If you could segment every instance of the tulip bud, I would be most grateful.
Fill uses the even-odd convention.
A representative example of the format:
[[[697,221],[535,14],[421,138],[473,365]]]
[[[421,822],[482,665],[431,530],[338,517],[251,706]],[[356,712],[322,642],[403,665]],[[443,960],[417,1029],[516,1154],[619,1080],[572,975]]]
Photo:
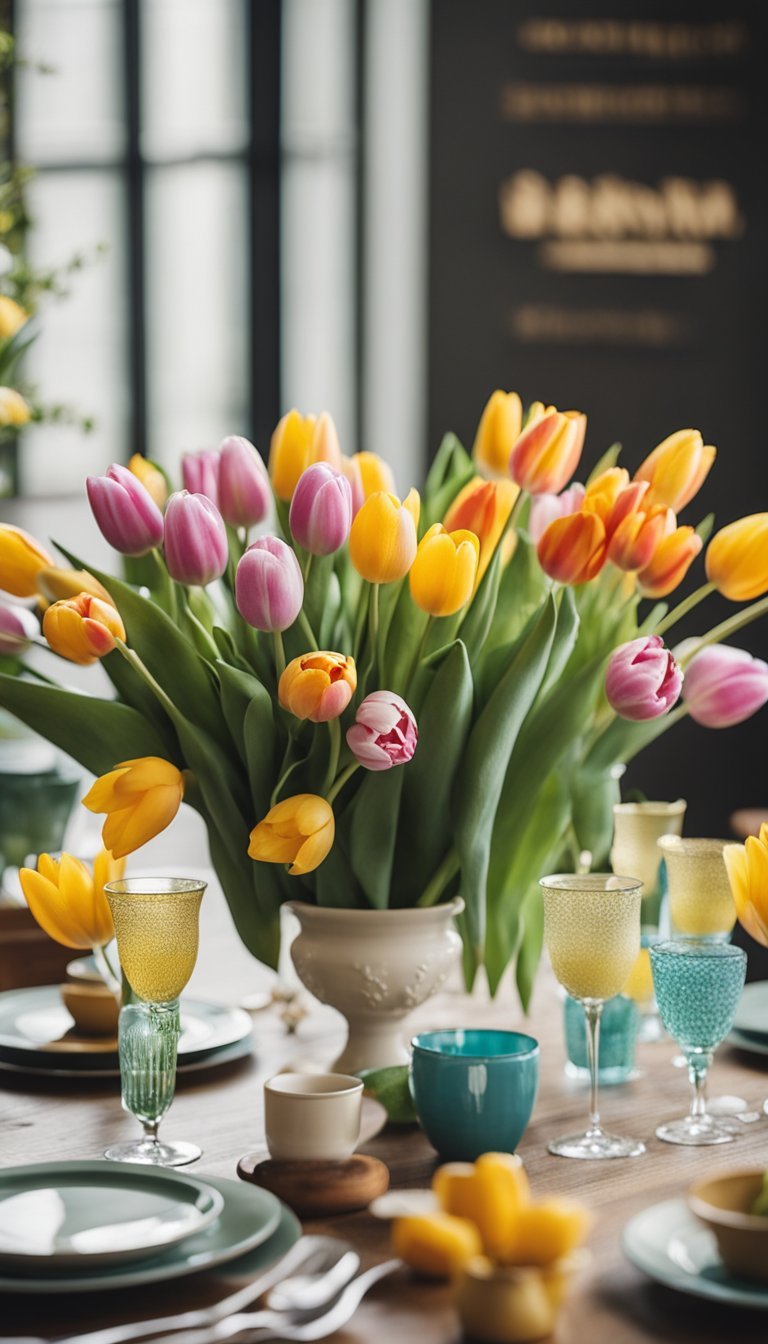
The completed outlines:
[[[172,495],[166,508],[164,550],[167,567],[172,578],[187,585],[204,586],[221,577],[227,566],[229,555],[225,525],[216,506],[206,494],[190,494],[184,489]]]
[[[607,533],[609,524],[617,504],[629,486],[629,474],[626,469],[614,466],[602,472],[588,483],[581,506],[584,511],[596,514],[604,524]]]
[[[114,606],[86,593],[81,593],[78,597],[54,602],[45,612],[42,625],[43,633],[53,651],[65,658],[78,664],[89,665],[111,652],[115,647],[116,637],[125,641],[126,633],[122,621]]]
[[[302,417],[294,408],[281,418],[272,435],[269,458],[269,472],[274,492],[278,499],[289,502],[300,476],[310,462],[309,452],[316,423],[315,416]]]
[[[416,605],[433,616],[450,616],[466,605],[473,593],[479,558],[479,542],[474,533],[462,530],[449,533],[438,523],[429,528],[419,544],[409,575],[410,591]]]
[[[538,494],[531,501],[528,530],[533,543],[538,543],[547,526],[558,518],[565,517],[579,510],[585,497],[585,486],[576,482],[559,494]]]
[[[480,551],[475,587],[479,584],[492,558],[501,537],[507,525],[512,509],[519,494],[519,488],[508,479],[485,481],[480,477],[474,477],[457,495],[447,512],[442,524],[448,532],[463,530],[473,533],[479,541]]]
[[[484,407],[477,429],[472,452],[476,466],[486,476],[508,477],[511,452],[521,432],[522,420],[522,405],[519,395],[514,392],[506,393],[501,390],[495,390]]]
[[[357,465],[361,478],[364,500],[377,491],[383,491],[389,493],[396,493],[394,475],[388,463],[376,453],[368,451],[363,451],[355,454],[351,460]]]
[[[5,604],[0,602],[0,656],[21,656],[39,633],[38,623],[30,609],[14,604]]]
[[[603,566],[606,556],[606,531],[601,519],[595,513],[580,511],[554,520],[545,529],[538,543],[537,552],[540,565],[548,576],[562,583],[577,584],[586,582],[594,578]]]
[[[266,466],[258,452],[248,440],[240,436],[229,436],[222,441],[219,451],[220,455],[218,477],[219,508],[224,520],[232,526],[249,528],[263,521],[269,510],[273,498]]]
[[[301,720],[309,719],[316,724],[340,717],[349,703],[358,683],[354,659],[332,651],[316,651],[294,659],[288,664],[280,677],[278,693],[280,705]]]
[[[350,557],[359,574],[369,582],[381,584],[393,582],[403,578],[410,568],[417,551],[417,527],[420,505],[418,492],[413,488],[402,504],[395,495],[384,492],[376,492],[368,497],[352,523],[349,541]]]
[[[302,474],[296,486],[290,506],[289,522],[292,535],[299,544],[313,555],[328,555],[338,550],[346,541],[352,521],[352,490],[349,482],[342,472],[323,462],[318,462],[307,468]]]
[[[371,771],[383,771],[410,761],[416,749],[418,738],[418,729],[414,715],[405,701],[393,692],[381,690],[370,694],[362,701],[356,713],[354,725],[349,728],[346,735],[348,745],[358,763]]]
[[[680,526],[662,538],[656,547],[650,562],[638,573],[638,585],[643,596],[657,598],[666,596],[678,586],[702,548],[702,541],[691,526]]]
[[[664,536],[674,531],[675,519],[673,511],[663,506],[653,506],[647,512],[642,510],[628,513],[611,533],[607,558],[620,569],[629,572],[645,569],[650,564],[657,549]]]
[[[15,389],[3,386],[0,389],[0,427],[21,427],[29,422],[31,415],[30,407],[22,395]]]
[[[188,493],[205,495],[218,509],[219,503],[219,480],[220,458],[219,451],[215,449],[207,449],[192,453],[182,454],[182,475],[184,488]]]
[[[531,494],[548,493],[558,494],[566,485],[576,468],[580,459],[586,431],[586,415],[573,411],[561,413],[553,408],[538,420],[528,424],[516,442],[509,460],[509,472],[520,488]]]
[[[279,801],[251,831],[248,855],[256,861],[290,864],[289,875],[303,875],[316,869],[327,856],[334,842],[335,824],[333,810],[325,798],[311,794],[301,794]]]
[[[52,567],[46,567],[37,574],[37,591],[46,601],[51,602],[77,597],[82,593],[87,593],[110,605],[115,605],[111,596],[103,585],[93,576],[86,571]]]
[[[686,429],[672,434],[656,447],[643,462],[636,473],[635,479],[648,482],[650,486],[648,503],[668,507],[679,513],[700,489],[713,464],[716,454],[716,447],[704,445],[701,433],[697,430]]]
[[[0,341],[6,341],[13,337],[29,319],[29,314],[13,299],[5,295],[0,295]]]
[[[665,648],[661,636],[653,635],[635,639],[618,647],[609,658],[605,681],[606,696],[612,707],[621,717],[634,721],[643,721],[657,717],[667,712],[678,699],[683,682],[683,675],[671,652]]]
[[[124,857],[142,846],[168,826],[177,814],[185,792],[184,774],[174,765],[160,757],[148,756],[122,762],[111,771],[97,779],[83,800],[83,805],[94,813],[107,813],[102,834],[104,847],[117,859]]]
[[[105,538],[115,549],[126,555],[140,556],[160,545],[163,538],[163,516],[157,505],[134,474],[121,464],[111,464],[104,476],[87,478],[87,494],[96,522]]]
[[[742,722],[750,717],[768,701],[768,663],[753,657],[748,651],[724,645],[710,645],[694,656],[686,670],[682,696],[692,719],[704,727],[713,728],[727,728]]]
[[[708,578],[726,598],[737,602],[754,600],[768,591],[768,512],[748,516],[727,525],[715,534],[709,545],[706,556],[706,570]],[[2,575],[0,566],[0,588],[2,585]]]
[[[236,574],[236,604],[241,615],[253,628],[268,632],[283,632],[295,622],[301,610],[304,594],[303,579],[297,558],[292,548],[281,539],[274,536],[266,536],[256,540],[247,549],[238,564]]]
[[[20,868],[19,879],[30,911],[41,928],[53,939],[66,947],[84,949],[102,947],[114,936],[114,925],[104,890],[105,882],[122,877],[125,862],[113,858],[109,852],[102,850],[95,858],[92,873],[83,861],[63,852],[59,860],[45,853],[39,856],[36,869]]]
[[[141,454],[135,453],[128,462],[128,468],[138,479],[161,510],[164,506],[168,496],[168,487],[166,479],[162,471],[148,459]]]
[[[0,589],[17,597],[30,597],[36,595],[37,579],[41,571],[54,564],[53,558],[32,536],[22,529],[13,525],[0,523]]]

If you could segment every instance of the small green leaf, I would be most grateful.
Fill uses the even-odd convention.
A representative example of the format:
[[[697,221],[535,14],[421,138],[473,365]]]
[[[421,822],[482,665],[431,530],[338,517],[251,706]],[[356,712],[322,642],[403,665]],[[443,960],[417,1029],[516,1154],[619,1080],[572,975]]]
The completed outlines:
[[[599,475],[615,466],[617,463],[622,450],[622,444],[618,442],[614,442],[598,460],[590,473],[586,483],[588,487]]]
[[[372,1070],[363,1070],[357,1076],[363,1080],[365,1093],[376,1099],[386,1110],[389,1123],[401,1125],[418,1124],[419,1120],[409,1088],[409,1065],[399,1065]]]

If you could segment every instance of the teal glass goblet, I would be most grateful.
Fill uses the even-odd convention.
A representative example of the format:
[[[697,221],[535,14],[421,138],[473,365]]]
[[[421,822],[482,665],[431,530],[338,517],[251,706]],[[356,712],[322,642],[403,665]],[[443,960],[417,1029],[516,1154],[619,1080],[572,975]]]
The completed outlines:
[[[655,943],[650,949],[651,966],[657,1002],[664,1027],[680,1046],[686,1058],[692,1090],[691,1107],[688,1116],[660,1125],[656,1131],[657,1137],[665,1142],[696,1146],[730,1142],[734,1137],[733,1128],[707,1112],[706,1081],[715,1049],[730,1031],[745,981],[747,959],[744,950],[728,943],[686,940]]]

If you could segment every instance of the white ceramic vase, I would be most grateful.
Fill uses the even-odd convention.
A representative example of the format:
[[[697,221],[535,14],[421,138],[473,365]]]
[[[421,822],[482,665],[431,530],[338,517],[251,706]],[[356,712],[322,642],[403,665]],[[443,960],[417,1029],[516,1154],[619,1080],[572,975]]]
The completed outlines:
[[[461,940],[452,923],[465,906],[460,897],[447,903],[426,908],[367,910],[320,907],[298,902],[289,903],[288,908],[300,922],[300,932],[290,947],[293,963],[302,982],[315,997],[341,1011],[350,1028],[347,1045],[333,1067],[338,1072],[347,1073],[405,1063],[408,1057],[403,1041],[402,1025],[410,1012],[439,990],[445,983],[461,953]]]

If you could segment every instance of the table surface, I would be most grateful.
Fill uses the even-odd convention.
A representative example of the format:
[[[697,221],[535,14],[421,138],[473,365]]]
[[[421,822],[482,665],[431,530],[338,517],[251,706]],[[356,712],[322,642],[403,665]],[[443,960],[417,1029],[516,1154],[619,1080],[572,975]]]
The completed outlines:
[[[542,970],[527,1021],[509,988],[491,1003],[486,995],[442,994],[413,1015],[420,1026],[471,1025],[523,1026],[541,1041],[541,1086],[533,1118],[520,1146],[535,1195],[562,1194],[581,1199],[593,1209],[596,1223],[590,1236],[591,1266],[576,1289],[554,1335],[558,1344],[637,1344],[641,1341],[718,1341],[738,1335],[741,1344],[768,1337],[768,1315],[724,1307],[672,1292],[648,1280],[625,1260],[620,1247],[621,1230],[630,1216],[650,1204],[683,1194],[692,1181],[710,1171],[768,1164],[767,1119],[746,1128],[735,1143],[712,1149],[679,1148],[656,1141],[653,1128],[662,1120],[683,1113],[688,1101],[685,1073],[671,1066],[675,1048],[670,1041],[639,1047],[640,1078],[624,1086],[602,1089],[602,1112],[607,1126],[644,1138],[648,1152],[638,1159],[604,1163],[569,1161],[549,1156],[546,1145],[552,1137],[582,1124],[588,1107],[585,1086],[565,1079],[561,1005],[550,972]],[[263,1147],[262,1079],[291,1062],[331,1063],[341,1046],[345,1027],[333,1010],[317,1007],[290,1036],[273,1009],[254,1014],[255,1057],[214,1074],[182,1080],[164,1129],[168,1137],[186,1137],[202,1143],[204,1158],[189,1171],[233,1178],[238,1157]],[[137,1123],[121,1111],[116,1082],[73,1084],[29,1081],[0,1068],[0,1166],[100,1156],[109,1142],[134,1135]],[[48,1337],[211,1302],[238,1285],[236,1270],[231,1268],[140,1292],[53,1298],[5,1296],[0,1302],[0,1335],[35,1334]],[[445,1287],[416,1280],[404,1271],[372,1292],[336,1344],[381,1344],[392,1339],[429,1344],[458,1344],[461,1334]],[[190,989],[198,996],[231,1003],[270,984],[270,974],[252,960],[238,942],[221,895],[213,885],[205,899],[200,958]],[[419,1130],[387,1128],[365,1148],[389,1164],[393,1188],[428,1186],[436,1156]],[[768,1092],[768,1071],[723,1045],[712,1073],[713,1093],[736,1093],[757,1107]],[[368,1263],[388,1257],[388,1227],[364,1212],[305,1225],[350,1240]]]

